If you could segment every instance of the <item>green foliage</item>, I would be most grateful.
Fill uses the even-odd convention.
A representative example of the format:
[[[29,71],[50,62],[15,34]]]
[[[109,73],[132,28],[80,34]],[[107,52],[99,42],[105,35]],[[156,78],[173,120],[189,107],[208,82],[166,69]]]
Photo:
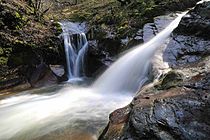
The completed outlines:
[[[17,12],[15,10],[15,17],[17,18],[21,18],[21,15]]]
[[[73,7],[64,9],[62,14],[64,15],[68,15],[67,18],[68,18],[72,21],[88,21],[90,25],[94,26],[97,25],[98,30],[99,29],[103,29],[100,31],[107,31],[107,29],[110,29],[117,34],[117,37],[122,37],[131,36],[148,21],[153,19],[152,17],[157,14],[156,8],[157,6],[158,0],[121,0],[127,4],[125,5],[121,6],[121,3],[116,0],[102,0],[96,1],[86,0],[88,1],[81,2],[80,5]],[[103,27],[108,26],[105,28]]]
[[[0,57],[0,65],[6,65],[8,61],[8,58],[6,57]]]
[[[7,51],[5,48],[0,47],[0,65],[6,65],[8,60],[7,54],[4,54],[8,52]]]
[[[19,13],[20,12],[15,11],[14,13],[15,17],[16,20],[20,22],[17,22],[17,24],[15,28],[18,30],[19,30],[26,24],[28,20],[26,16]]]

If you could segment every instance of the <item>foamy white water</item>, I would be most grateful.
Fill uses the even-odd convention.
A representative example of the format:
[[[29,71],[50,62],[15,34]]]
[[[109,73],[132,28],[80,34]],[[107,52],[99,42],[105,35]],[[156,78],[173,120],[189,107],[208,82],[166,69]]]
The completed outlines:
[[[98,93],[91,89],[83,88],[70,88],[66,87],[59,91],[54,91],[59,93],[52,95],[29,95],[23,95],[0,101],[0,139],[5,140],[9,139],[22,140],[28,140],[40,137],[61,128],[66,127],[71,131],[84,131],[90,129],[90,134],[97,134],[99,129],[107,123],[108,119],[108,114],[115,109],[127,105],[131,101],[132,97],[129,95],[120,95],[119,93],[117,97],[116,94],[107,96],[107,95]]]
[[[85,33],[81,30],[79,25],[71,22],[63,22],[61,23],[60,23],[62,27],[63,33],[61,34],[64,40],[64,46],[66,57],[67,69],[68,73],[67,74],[69,81],[72,81],[73,78],[74,80],[82,77],[85,76],[84,65],[85,65],[84,61],[86,52],[87,52],[88,46],[88,42]]]

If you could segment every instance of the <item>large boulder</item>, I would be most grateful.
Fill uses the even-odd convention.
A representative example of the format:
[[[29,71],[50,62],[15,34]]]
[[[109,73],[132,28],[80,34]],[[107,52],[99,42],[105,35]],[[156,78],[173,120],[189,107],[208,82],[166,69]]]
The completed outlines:
[[[175,67],[183,65],[190,63],[193,63],[203,59],[204,57],[209,55],[210,53],[210,44],[209,39],[210,39],[209,35],[210,29],[210,17],[208,13],[210,12],[210,2],[204,2],[203,4],[199,4],[192,10],[187,13],[182,19],[178,27],[174,32],[171,40],[166,49],[164,53],[164,60],[169,63],[170,67]]]
[[[182,19],[182,20],[179,25],[179,26],[175,31],[176,34],[189,35],[193,35],[198,37],[202,37],[208,39],[210,38],[209,36],[210,28],[210,7],[209,2],[206,2],[202,4],[198,4],[194,9],[194,10],[189,11]]]
[[[54,73],[46,64],[42,63],[43,64],[38,65],[36,69],[34,70],[33,71],[30,76],[29,79],[29,83],[30,83],[32,87],[39,87],[46,86],[58,83],[58,78]]]

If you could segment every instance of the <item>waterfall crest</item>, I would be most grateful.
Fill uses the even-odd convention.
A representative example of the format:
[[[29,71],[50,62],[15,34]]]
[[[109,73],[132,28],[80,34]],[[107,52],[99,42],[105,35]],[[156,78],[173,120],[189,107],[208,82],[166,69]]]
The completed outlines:
[[[64,42],[64,47],[66,56],[67,70],[68,81],[72,81],[76,79],[78,79],[85,76],[85,70],[84,72],[85,62],[84,64],[85,55],[87,51],[88,47],[88,42],[85,33],[84,33],[79,25],[71,22],[63,22],[61,23],[60,23],[62,27],[63,33],[61,34],[63,38]]]
[[[143,45],[138,46],[123,56],[118,60],[107,70],[97,79],[93,85],[93,88],[99,91],[100,92],[112,93],[121,92],[131,92],[131,93],[135,92],[140,88],[142,87],[144,83],[148,80],[148,70],[150,66],[150,62],[157,48],[164,43],[171,33],[178,25],[181,19],[181,18],[187,13],[185,12],[181,14],[173,21],[162,31],[156,36],[148,42]]]

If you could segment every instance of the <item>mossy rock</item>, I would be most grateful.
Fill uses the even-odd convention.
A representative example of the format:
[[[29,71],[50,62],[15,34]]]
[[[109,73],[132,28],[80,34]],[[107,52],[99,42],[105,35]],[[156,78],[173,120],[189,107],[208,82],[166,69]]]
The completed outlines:
[[[62,27],[59,22],[54,22],[53,25],[55,27],[56,31],[56,33],[55,33],[57,36],[61,34],[62,32]]]
[[[24,41],[16,40],[15,45],[15,47],[13,47],[10,55],[8,59],[8,66],[15,67],[22,65],[29,65],[39,63],[37,62],[38,60],[37,56],[34,52],[31,46],[29,46],[31,45],[23,42]]]
[[[171,70],[173,71],[168,72],[163,78],[161,82],[161,83],[157,88],[162,90],[167,89],[181,85],[181,84],[183,81],[183,74],[177,71]]]

